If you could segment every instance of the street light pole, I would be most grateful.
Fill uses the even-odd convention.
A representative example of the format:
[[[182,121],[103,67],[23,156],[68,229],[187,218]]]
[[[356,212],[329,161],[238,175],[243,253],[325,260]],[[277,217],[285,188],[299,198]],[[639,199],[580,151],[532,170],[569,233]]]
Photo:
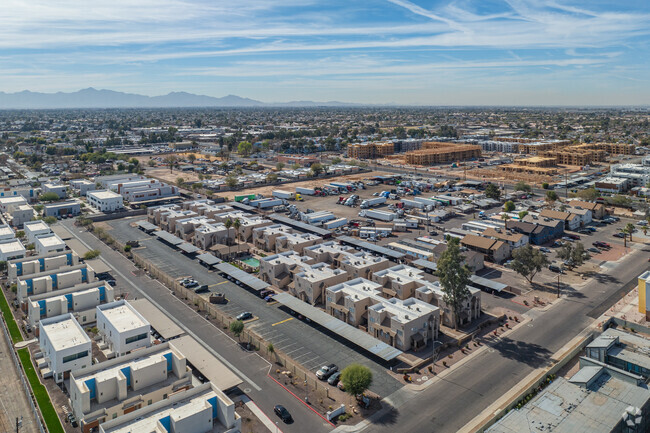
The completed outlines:
[[[561,297],[560,296],[560,274],[558,274],[557,279],[557,298]]]

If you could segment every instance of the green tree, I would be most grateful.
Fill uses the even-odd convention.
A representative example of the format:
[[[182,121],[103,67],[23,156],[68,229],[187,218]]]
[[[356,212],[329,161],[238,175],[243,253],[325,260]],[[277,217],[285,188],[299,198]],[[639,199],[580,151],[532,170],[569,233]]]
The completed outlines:
[[[373,378],[372,371],[367,367],[357,363],[352,363],[341,371],[340,379],[344,386],[345,392],[349,394],[353,397],[364,393],[372,383]]]
[[[630,242],[632,242],[632,235],[635,230],[635,228],[633,224],[631,223],[627,223],[623,230],[624,234],[625,232],[629,237]]]
[[[238,144],[237,150],[239,154],[240,155],[245,157],[250,155],[252,151],[252,144],[248,141],[243,141]]]
[[[558,196],[556,192],[552,190],[548,191],[547,190],[546,197],[547,198],[545,198],[547,202],[552,203],[558,200]]]
[[[528,211],[520,211],[518,214],[519,220],[523,220],[526,215],[528,215]]]
[[[25,237],[25,232],[22,230],[18,230],[15,235],[17,237],[15,238],[21,239]]]
[[[446,250],[441,254],[437,264],[437,274],[439,278],[443,293],[443,300],[452,310],[455,318],[454,323],[455,329],[458,329],[458,325],[465,302],[470,295],[470,291],[467,287],[471,273],[468,267],[464,262],[465,258],[460,252],[459,240],[456,238],[449,238]]]
[[[514,189],[516,191],[523,191],[528,193],[532,191],[532,189],[530,185],[523,181],[520,181],[515,184]]]
[[[85,253],[83,257],[85,261],[86,260],[91,260],[96,258],[100,256],[101,252],[98,250],[90,250]]]
[[[511,212],[515,210],[515,206],[514,202],[510,201],[506,201],[504,205],[504,210],[507,212]]]
[[[596,189],[592,187],[577,192],[577,197],[578,197],[583,200],[592,201],[596,200],[600,195]]]
[[[270,183],[275,182],[278,180],[278,175],[275,173],[268,173],[266,177],[266,181]]]
[[[324,170],[323,166],[320,163],[316,162],[312,164],[310,170],[313,176],[317,176],[323,172]]]
[[[573,247],[571,243],[569,242],[565,242],[557,251],[557,257],[562,260],[570,260],[572,256],[573,251]]]
[[[192,153],[187,156],[188,161],[193,165],[197,158],[195,154]]]
[[[286,165],[282,162],[278,162],[276,165],[276,169],[277,171],[281,171],[285,166]]]
[[[237,177],[231,174],[225,178],[225,183],[228,187],[232,188],[238,185],[238,181]]]
[[[185,183],[185,179],[184,178],[179,176],[179,177],[176,178],[176,183],[179,187],[183,187]]]
[[[339,164],[343,161],[342,160],[340,157],[335,157],[331,159],[331,163],[334,165]]]
[[[173,169],[178,163],[178,158],[177,156],[172,154],[173,155],[170,155],[166,156],[164,160],[166,164],[168,164],[170,169],[170,173],[174,172],[173,171]]]
[[[232,219],[229,216],[224,223],[224,225],[226,228],[229,233],[229,229],[232,227],[233,223]],[[230,257],[230,248],[231,242],[228,235],[227,245],[228,243],[228,254]]]
[[[528,282],[532,284],[534,278],[537,273],[549,263],[548,258],[539,250],[529,244],[513,250],[512,254],[513,260],[511,265],[513,270],[524,277]]]
[[[548,189],[550,185],[549,184],[548,182],[544,182],[543,184],[542,182],[542,188],[546,190],[547,189]]]
[[[230,330],[233,334],[235,336],[239,339],[240,336],[244,329],[244,324],[243,322],[239,320],[234,320],[236,321],[231,322],[229,328]]]
[[[486,188],[485,193],[486,197],[496,200],[500,200],[501,195],[501,191],[499,187],[495,184],[489,183]]]
[[[147,162],[147,163],[149,167],[155,167],[157,164],[155,160],[151,159]]]
[[[195,192],[203,187],[203,184],[199,182],[197,182],[192,184],[192,188]]]
[[[55,224],[57,222],[57,218],[53,216],[48,216],[44,218],[43,219],[43,220],[46,224],[51,225]]]
[[[580,242],[577,242],[573,248],[570,259],[572,265],[577,267],[582,265],[584,262],[586,253],[584,245]]]
[[[45,193],[40,195],[39,198],[40,201],[51,202],[60,200],[60,199],[59,195],[53,192],[47,192]]]
[[[239,242],[239,230],[241,226],[241,221],[239,218],[235,218],[235,219],[233,222],[232,227],[234,228],[237,242]]]

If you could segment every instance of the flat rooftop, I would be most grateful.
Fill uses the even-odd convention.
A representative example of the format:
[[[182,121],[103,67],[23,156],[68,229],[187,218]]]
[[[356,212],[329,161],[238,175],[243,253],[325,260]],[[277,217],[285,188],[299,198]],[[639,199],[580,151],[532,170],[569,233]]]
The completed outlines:
[[[0,237],[15,237],[15,234],[12,228],[7,225],[3,225],[1,226],[0,227]]]
[[[0,253],[5,254],[9,254],[18,252],[22,251],[26,251],[23,245],[19,240],[15,239],[12,240],[7,242],[1,243],[0,244]]]
[[[49,247],[66,246],[65,242],[56,234],[52,233],[52,234],[43,235],[36,238],[36,242],[40,243],[43,247]]]
[[[109,190],[103,190],[99,191],[90,191],[86,194],[94,197],[97,199],[106,199],[121,198],[123,197],[119,194]]]
[[[120,302],[116,303],[108,304],[98,307],[102,313],[107,319],[116,329],[118,332],[122,332],[145,326],[149,326],[149,323],[145,320],[142,317],[132,306],[126,302]]]
[[[49,226],[44,221],[40,220],[37,221],[27,222],[24,223],[24,229],[28,229],[31,231],[38,231],[45,230],[49,231],[51,230]]]
[[[59,320],[48,319],[50,320],[41,321],[40,328],[40,332],[45,334],[51,343],[54,350],[58,351],[91,342],[91,340],[78,323],[70,314],[62,316],[58,316],[54,318]]]

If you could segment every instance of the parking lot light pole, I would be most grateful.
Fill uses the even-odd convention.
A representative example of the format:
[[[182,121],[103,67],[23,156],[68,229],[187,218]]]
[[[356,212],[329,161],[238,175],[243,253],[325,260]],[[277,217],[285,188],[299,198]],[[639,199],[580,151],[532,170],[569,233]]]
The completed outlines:
[[[558,272],[557,281],[557,298],[560,298],[560,275]]]

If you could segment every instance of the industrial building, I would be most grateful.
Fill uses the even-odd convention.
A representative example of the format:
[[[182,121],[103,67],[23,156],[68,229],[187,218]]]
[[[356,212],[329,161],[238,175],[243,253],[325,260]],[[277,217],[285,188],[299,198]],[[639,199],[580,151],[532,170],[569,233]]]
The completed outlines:
[[[99,190],[95,191],[90,191],[86,194],[89,205],[102,212],[112,212],[120,210],[124,208],[123,201],[123,197],[119,194],[109,190]]]

